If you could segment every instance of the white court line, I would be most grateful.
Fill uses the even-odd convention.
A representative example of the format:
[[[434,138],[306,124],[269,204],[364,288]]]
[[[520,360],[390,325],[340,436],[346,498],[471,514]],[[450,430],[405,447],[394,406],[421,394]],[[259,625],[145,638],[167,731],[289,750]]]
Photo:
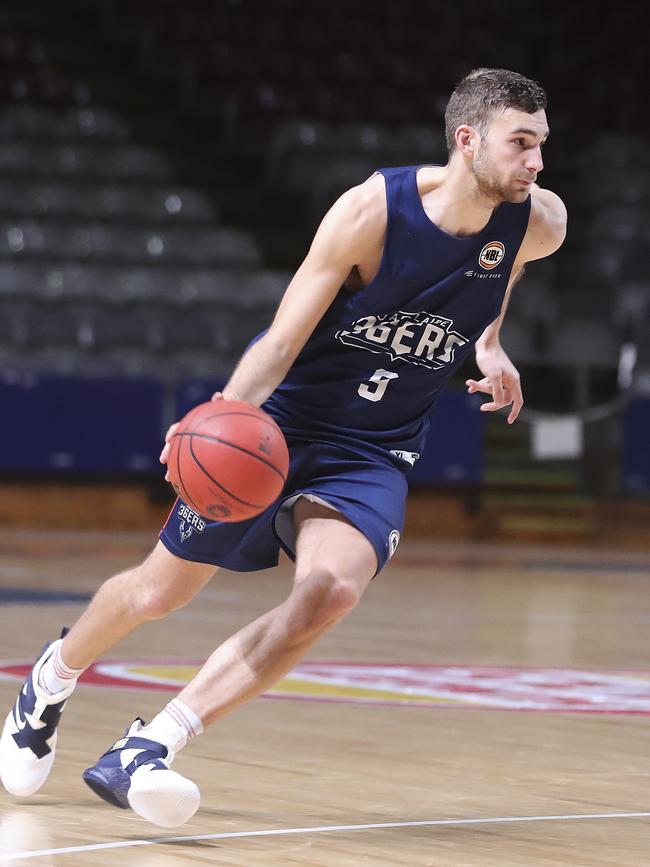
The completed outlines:
[[[441,826],[455,826],[479,824],[500,824],[529,822],[635,818],[650,818],[650,812],[633,813],[581,814],[509,817],[430,820],[419,821],[313,827],[235,832],[159,838],[147,840],[134,840],[13,853],[0,855],[0,862],[15,860],[25,860],[45,856],[140,846],[227,839],[290,835],[329,832],[341,832],[397,828]]]

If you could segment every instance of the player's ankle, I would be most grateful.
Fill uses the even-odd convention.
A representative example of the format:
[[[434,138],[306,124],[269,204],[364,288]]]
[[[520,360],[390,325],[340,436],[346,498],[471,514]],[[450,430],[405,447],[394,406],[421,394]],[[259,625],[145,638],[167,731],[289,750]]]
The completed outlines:
[[[174,699],[143,728],[141,734],[166,745],[173,755],[185,747],[187,743],[203,731],[203,723],[197,714],[183,702],[178,699]]]
[[[64,660],[61,653],[61,641],[54,644],[53,651],[43,664],[38,673],[38,685],[43,692],[49,696],[57,695],[74,686],[85,668],[72,668]]]

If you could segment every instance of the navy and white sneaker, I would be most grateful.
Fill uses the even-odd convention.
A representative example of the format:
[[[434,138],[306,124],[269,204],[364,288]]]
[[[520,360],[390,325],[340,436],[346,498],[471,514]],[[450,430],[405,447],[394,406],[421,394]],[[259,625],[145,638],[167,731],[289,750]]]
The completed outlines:
[[[46,780],[53,764],[57,739],[57,727],[67,700],[76,686],[76,681],[72,681],[70,686],[58,693],[51,695],[45,692],[38,684],[40,670],[62,640],[68,630],[64,629],[59,640],[46,644],[24,684],[12,710],[6,719],[0,741],[0,778],[4,787],[10,794],[20,797],[28,797],[37,792]]]
[[[200,793],[198,787],[190,780],[169,769],[175,753],[162,743],[149,739],[143,721],[137,717],[122,737],[100,757],[96,764],[84,771],[83,779],[92,790],[110,804],[125,809],[130,808],[140,816],[157,825],[164,827],[173,827],[186,823],[194,814],[200,805]]]

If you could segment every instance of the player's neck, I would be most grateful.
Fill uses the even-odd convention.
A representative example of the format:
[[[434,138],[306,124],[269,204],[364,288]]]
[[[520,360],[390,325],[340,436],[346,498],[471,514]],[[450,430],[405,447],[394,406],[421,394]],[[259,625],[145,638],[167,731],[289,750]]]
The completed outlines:
[[[494,211],[496,203],[481,194],[472,175],[468,175],[466,168],[462,164],[452,161],[444,167],[427,167],[418,173],[418,186],[423,206],[428,217],[440,228],[449,234],[459,236],[470,236],[479,233],[486,226]]]

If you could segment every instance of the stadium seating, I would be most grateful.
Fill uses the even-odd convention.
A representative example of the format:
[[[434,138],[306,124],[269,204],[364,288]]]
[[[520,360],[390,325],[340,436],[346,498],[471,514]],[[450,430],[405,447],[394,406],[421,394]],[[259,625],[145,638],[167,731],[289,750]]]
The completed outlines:
[[[169,0],[70,0],[67,6],[95,19],[109,42],[130,49],[143,79],[165,83],[157,102],[130,84],[129,76],[102,58],[90,32],[78,40],[72,26],[41,0],[7,0],[0,19],[0,342],[5,362],[33,369],[37,362],[67,370],[76,361],[85,373],[119,371],[130,376],[145,372],[175,380],[194,365],[207,375],[212,357],[221,371],[232,364],[248,339],[268,322],[299,256],[268,267],[284,210],[294,211],[292,227],[312,228],[336,196],[381,166],[446,161],[442,116],[449,88],[475,61],[524,69],[542,80],[551,93],[552,135],[565,143],[552,152],[547,174],[567,200],[571,216],[567,244],[551,262],[534,263],[515,291],[503,338],[513,355],[531,364],[616,366],[621,341],[638,340],[648,316],[647,260],[650,253],[649,142],[627,134],[642,78],[642,58],[633,52],[623,68],[624,41],[613,38],[635,26],[635,13],[628,9],[613,20],[608,82],[596,74],[592,53],[595,31],[572,9],[565,10],[583,36],[573,53],[561,52],[554,40],[558,27],[554,17],[531,13],[529,22],[545,52],[527,53],[518,34],[513,2],[489,11],[467,0],[473,26],[466,29],[457,9],[411,0],[373,3],[371,28],[366,0],[334,4],[324,0],[277,0],[271,17],[263,0],[234,3],[189,0],[181,6]],[[159,121],[164,113],[175,112],[206,121],[221,155],[212,162],[208,146],[200,163]],[[594,73],[594,86],[581,91],[578,112],[572,83]],[[610,124],[606,133],[594,126],[600,111]],[[195,180],[217,177],[214,191]],[[435,31],[435,58],[429,48]]]

